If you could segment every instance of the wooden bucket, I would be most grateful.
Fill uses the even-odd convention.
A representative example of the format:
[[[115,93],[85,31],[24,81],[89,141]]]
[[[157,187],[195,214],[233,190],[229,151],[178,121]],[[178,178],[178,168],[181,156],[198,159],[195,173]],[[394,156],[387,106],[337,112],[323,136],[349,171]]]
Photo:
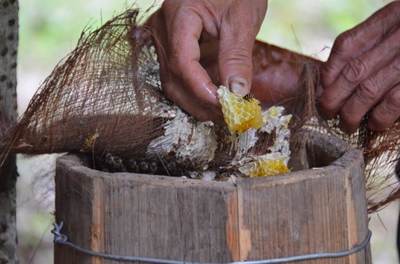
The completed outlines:
[[[368,236],[368,224],[362,153],[358,150],[350,149],[339,139],[315,133],[307,132],[308,137],[298,133],[296,140],[299,151],[293,154],[292,167],[305,169],[282,176],[259,178],[240,179],[236,182],[209,182],[189,179],[127,173],[106,173],[88,168],[84,161],[73,155],[64,156],[58,160],[56,175],[56,221],[64,223],[63,231],[73,243],[89,250],[116,255],[145,257],[192,262],[217,263],[268,259],[324,252],[335,252],[347,250],[360,243]],[[120,263],[80,253],[64,245],[55,245],[55,264],[83,263]],[[341,258],[296,262],[301,263],[347,263],[352,264],[371,263],[369,246],[357,253]]]

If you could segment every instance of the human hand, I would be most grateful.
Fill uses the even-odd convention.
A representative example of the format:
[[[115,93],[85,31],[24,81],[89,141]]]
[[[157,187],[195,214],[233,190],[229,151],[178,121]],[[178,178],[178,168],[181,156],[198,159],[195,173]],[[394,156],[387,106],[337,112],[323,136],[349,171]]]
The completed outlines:
[[[255,39],[264,18],[267,7],[267,0],[244,1],[240,0],[203,0],[199,1],[187,0],[166,0],[160,10],[155,13],[146,24],[151,30],[155,38],[160,43],[155,43],[161,66],[160,72],[163,90],[167,97],[201,121],[210,120],[220,120],[222,115],[218,101],[216,91],[219,84],[225,85],[237,94],[243,96],[249,93],[252,79],[252,53]],[[218,62],[214,64],[214,58],[217,58]]]
[[[371,129],[379,131],[391,127],[400,116],[400,1],[394,1],[374,14],[364,22],[352,29],[343,33],[336,39],[330,56],[322,71],[322,78],[324,90],[320,98],[321,109],[326,117],[332,118],[339,114],[341,119],[341,126],[348,133],[354,132],[359,126],[364,117],[368,114],[368,124]]]

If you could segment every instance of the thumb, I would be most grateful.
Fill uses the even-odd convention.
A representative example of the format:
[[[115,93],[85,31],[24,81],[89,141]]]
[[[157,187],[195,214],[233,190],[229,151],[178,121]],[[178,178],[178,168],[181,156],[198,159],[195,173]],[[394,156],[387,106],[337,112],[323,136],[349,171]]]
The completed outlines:
[[[256,37],[266,12],[267,5],[267,1],[263,0],[252,1],[250,5],[248,1],[240,1],[235,1],[225,14],[222,20],[219,35],[220,40],[219,45],[219,62],[220,82],[230,88],[231,91],[238,95],[243,96],[247,95],[250,91],[251,87],[253,63],[252,62],[252,55]]]
[[[220,79],[221,83],[225,85],[234,93],[240,96],[245,96],[250,92],[252,76],[252,54],[255,38],[242,37],[240,32],[232,32],[232,34],[225,33],[227,34],[221,38],[219,50],[219,65]]]

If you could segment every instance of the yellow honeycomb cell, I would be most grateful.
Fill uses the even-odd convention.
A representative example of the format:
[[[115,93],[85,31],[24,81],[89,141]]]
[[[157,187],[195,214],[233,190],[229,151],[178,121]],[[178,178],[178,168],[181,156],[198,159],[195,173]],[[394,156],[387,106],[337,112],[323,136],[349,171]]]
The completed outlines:
[[[283,174],[290,172],[290,171],[284,160],[280,159],[272,160],[265,160],[261,159],[248,164],[244,167],[240,168],[240,171],[246,175],[250,177],[256,177],[273,176]]]
[[[251,128],[258,129],[262,127],[264,122],[263,119],[261,106],[259,101],[255,99],[246,99],[236,95],[228,90],[225,86],[221,86],[218,90],[219,101],[222,107],[224,118],[229,130],[233,134],[240,134],[246,131]]]

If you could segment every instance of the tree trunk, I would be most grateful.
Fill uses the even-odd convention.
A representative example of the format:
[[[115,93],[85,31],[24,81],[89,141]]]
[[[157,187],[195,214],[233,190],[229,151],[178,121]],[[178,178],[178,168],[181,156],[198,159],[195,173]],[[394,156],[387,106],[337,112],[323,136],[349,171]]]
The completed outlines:
[[[1,138],[6,129],[16,121],[17,113],[16,86],[17,46],[18,47],[18,0],[0,0],[0,136]],[[0,170],[0,264],[5,263],[16,263],[16,245],[17,241],[16,224],[16,195],[15,186],[17,173],[15,161],[15,157],[10,157]]]

